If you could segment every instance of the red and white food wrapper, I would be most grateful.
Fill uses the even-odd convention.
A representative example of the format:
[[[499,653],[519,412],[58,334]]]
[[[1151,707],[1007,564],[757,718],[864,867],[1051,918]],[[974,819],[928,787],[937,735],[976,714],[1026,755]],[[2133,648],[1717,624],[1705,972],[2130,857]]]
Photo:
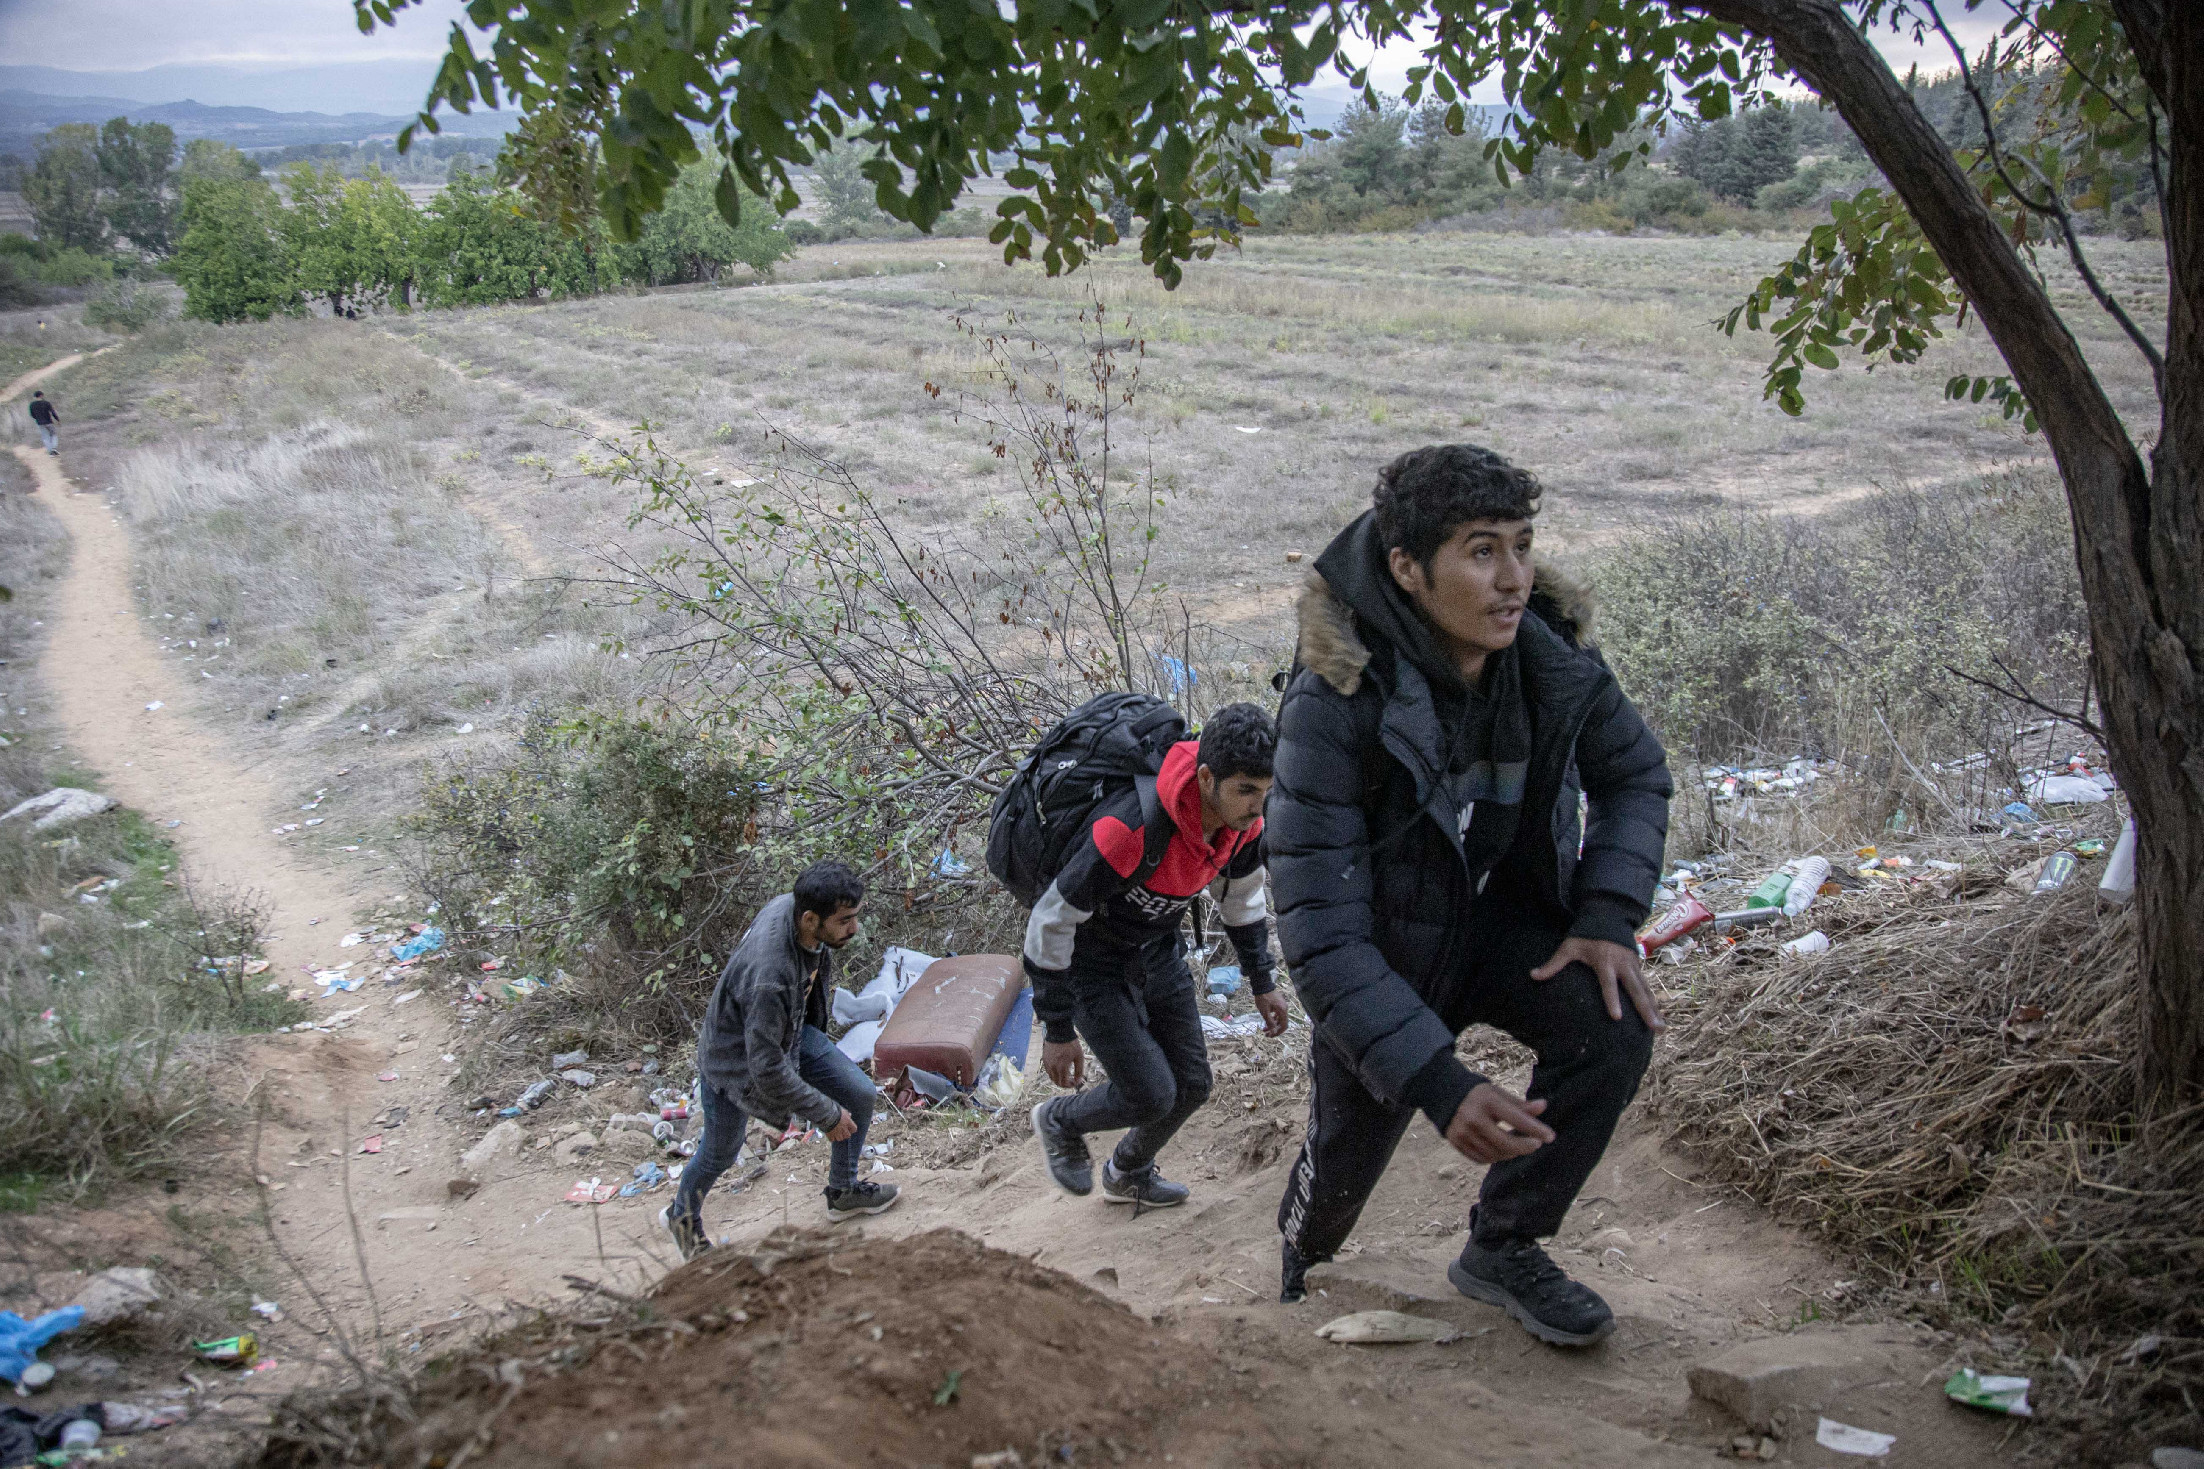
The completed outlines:
[[[593,1179],[578,1181],[565,1197],[565,1201],[580,1204],[602,1204],[614,1198],[617,1193],[617,1185]]]
[[[1642,953],[1649,954],[1713,919],[1715,914],[1694,895],[1687,893],[1637,936]]]

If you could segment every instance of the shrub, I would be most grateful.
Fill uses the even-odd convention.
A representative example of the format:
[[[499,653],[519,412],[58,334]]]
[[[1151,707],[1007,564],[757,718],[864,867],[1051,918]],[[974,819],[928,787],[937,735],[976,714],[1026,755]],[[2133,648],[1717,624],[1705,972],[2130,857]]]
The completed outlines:
[[[69,247],[56,250],[32,266],[30,272],[36,280],[46,285],[67,288],[78,288],[112,279],[115,271],[114,261],[109,257],[92,253],[80,248]]]
[[[126,280],[104,285],[96,290],[84,305],[83,318],[90,325],[112,331],[135,333],[169,318],[174,307],[166,293]]]

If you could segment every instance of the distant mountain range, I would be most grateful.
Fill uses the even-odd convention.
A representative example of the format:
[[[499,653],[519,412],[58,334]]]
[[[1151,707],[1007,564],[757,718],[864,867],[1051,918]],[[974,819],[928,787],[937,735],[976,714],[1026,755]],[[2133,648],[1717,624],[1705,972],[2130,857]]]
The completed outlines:
[[[228,74],[221,68],[163,67],[144,73],[69,73],[46,67],[0,66],[0,151],[27,156],[37,136],[63,122],[101,123],[114,116],[167,123],[183,139],[207,137],[245,148],[356,141],[393,135],[413,119],[411,111],[284,111],[242,103],[164,100],[146,94],[153,86],[182,84],[201,72],[221,84],[208,95],[233,97],[248,83],[265,79],[269,97],[295,95],[304,80],[319,74],[383,69],[386,63],[366,67],[328,67],[292,73]],[[445,133],[464,136],[497,136],[509,129],[516,115],[509,111],[460,115],[444,110],[437,115]],[[366,89],[333,86],[319,94],[324,103]],[[408,72],[419,84],[407,106],[415,106],[427,87],[417,66]],[[93,80],[126,82],[125,89],[90,91]],[[385,81],[376,89],[397,96],[396,87]],[[56,81],[67,90],[50,90]]]

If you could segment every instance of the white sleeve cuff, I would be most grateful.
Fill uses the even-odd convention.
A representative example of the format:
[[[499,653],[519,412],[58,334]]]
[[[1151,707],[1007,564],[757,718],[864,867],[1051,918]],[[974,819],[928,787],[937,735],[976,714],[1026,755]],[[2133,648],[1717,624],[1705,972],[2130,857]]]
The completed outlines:
[[[1059,972],[1070,966],[1077,926],[1092,917],[1091,911],[1083,911],[1070,906],[1053,882],[1031,911],[1024,941],[1024,958],[1038,968]]]

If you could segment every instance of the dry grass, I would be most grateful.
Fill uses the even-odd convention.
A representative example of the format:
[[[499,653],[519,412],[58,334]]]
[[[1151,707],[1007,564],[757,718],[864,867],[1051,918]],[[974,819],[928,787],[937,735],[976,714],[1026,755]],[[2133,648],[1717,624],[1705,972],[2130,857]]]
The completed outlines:
[[[1776,960],[1770,940],[1685,971],[1692,983],[1650,1095],[1677,1139],[1778,1212],[1865,1256],[1895,1306],[1934,1318],[1975,1315],[1993,1321],[1988,1352],[2003,1367],[2036,1373],[2038,1414],[2076,1433],[2093,1462],[2115,1462],[2194,1423],[2204,1384],[2204,1132],[2196,1112],[2147,1125],[2138,1119],[2132,1062],[2137,1040],[2135,943],[2130,912],[2101,915],[2086,881],[2046,899],[2023,898],[1993,884],[1991,897],[1969,901],[1927,886],[1903,901],[1849,906],[1823,923],[1835,946],[1811,961]]]

